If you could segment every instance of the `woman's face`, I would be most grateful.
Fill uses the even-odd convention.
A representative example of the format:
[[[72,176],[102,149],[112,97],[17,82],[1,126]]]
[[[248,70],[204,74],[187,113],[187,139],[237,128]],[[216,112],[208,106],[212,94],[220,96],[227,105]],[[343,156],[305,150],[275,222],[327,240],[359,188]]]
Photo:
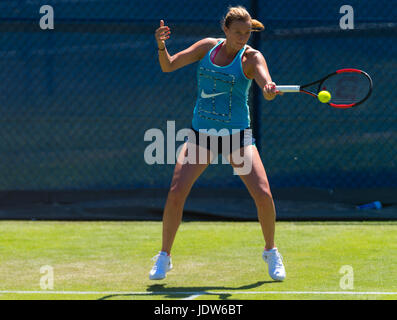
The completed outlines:
[[[238,50],[242,49],[249,39],[250,38],[252,25],[250,21],[233,21],[229,26],[229,27],[224,26],[224,30],[226,37],[227,41],[234,49]]]

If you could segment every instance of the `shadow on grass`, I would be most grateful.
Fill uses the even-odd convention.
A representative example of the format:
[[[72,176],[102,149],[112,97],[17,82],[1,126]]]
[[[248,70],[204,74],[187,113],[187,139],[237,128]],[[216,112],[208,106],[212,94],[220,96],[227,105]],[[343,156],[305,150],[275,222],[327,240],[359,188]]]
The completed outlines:
[[[199,295],[206,295],[217,296],[221,300],[226,300],[231,297],[234,291],[242,291],[251,289],[256,288],[268,283],[276,283],[279,281],[258,281],[258,282],[251,284],[238,287],[212,286],[188,287],[166,287],[166,284],[156,284],[148,286],[147,290],[146,292],[126,294],[118,294],[108,295],[98,299],[99,300],[104,300],[112,298],[131,296],[161,296],[164,298],[186,298],[190,296]],[[227,291],[229,292],[210,292],[214,290]]]

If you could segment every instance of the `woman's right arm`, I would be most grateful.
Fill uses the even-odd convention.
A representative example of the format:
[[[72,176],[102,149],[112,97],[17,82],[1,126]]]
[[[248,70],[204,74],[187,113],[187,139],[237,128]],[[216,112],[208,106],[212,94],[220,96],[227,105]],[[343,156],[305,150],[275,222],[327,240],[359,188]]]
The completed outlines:
[[[164,26],[164,22],[162,19],[160,22],[160,27],[155,31],[155,36],[158,46],[159,61],[161,68],[163,72],[171,72],[202,59],[208,51],[215,45],[217,40],[212,38],[206,38],[197,42],[188,48],[171,56],[169,54],[165,45],[165,41],[169,38],[170,30],[169,26]]]

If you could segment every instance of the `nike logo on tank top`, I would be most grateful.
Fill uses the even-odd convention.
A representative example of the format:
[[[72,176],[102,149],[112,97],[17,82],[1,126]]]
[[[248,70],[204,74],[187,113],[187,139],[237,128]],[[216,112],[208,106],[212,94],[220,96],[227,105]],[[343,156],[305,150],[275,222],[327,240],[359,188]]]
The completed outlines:
[[[198,89],[197,98],[193,114],[192,126],[194,130],[207,129],[205,130],[215,129],[219,131],[226,128],[231,134],[233,129],[238,129],[242,130],[250,127],[250,119],[248,101],[249,89],[251,85],[252,81],[245,76],[242,66],[242,57],[246,49],[246,45],[239,51],[231,63],[226,66],[219,66],[214,64],[211,60],[211,55],[225,40],[221,40],[206,55],[199,63],[197,71]]]

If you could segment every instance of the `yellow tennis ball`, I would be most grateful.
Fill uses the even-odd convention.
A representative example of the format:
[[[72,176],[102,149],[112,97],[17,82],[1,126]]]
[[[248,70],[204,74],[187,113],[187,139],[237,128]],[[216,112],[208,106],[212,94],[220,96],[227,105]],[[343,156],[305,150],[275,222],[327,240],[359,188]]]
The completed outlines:
[[[331,98],[331,94],[327,91],[325,90],[318,92],[318,100],[323,103],[327,103],[329,102]]]

